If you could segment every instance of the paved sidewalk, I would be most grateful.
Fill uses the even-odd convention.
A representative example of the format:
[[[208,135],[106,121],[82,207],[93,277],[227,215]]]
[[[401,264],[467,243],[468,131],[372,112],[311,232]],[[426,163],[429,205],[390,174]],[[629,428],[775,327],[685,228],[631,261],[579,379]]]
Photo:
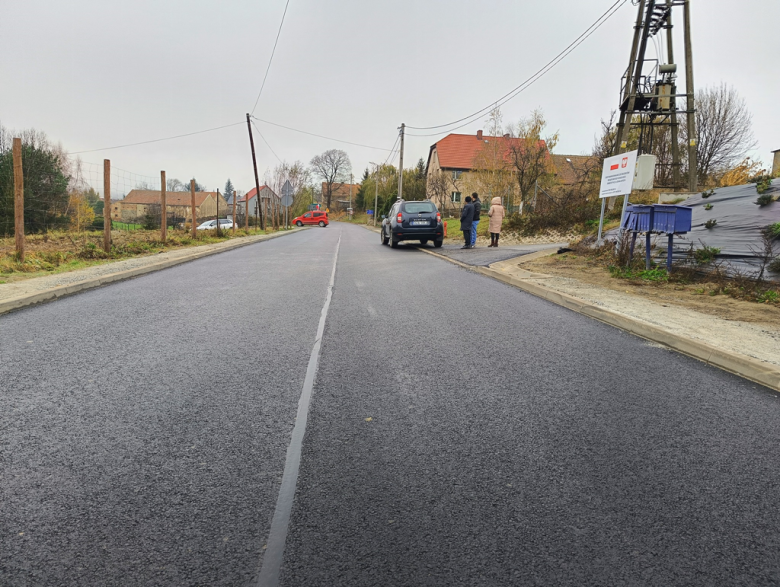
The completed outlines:
[[[220,243],[190,247],[98,265],[79,270],[30,279],[8,284],[0,284],[0,314],[32,304],[75,293],[83,290],[158,270],[196,259],[297,232],[307,228],[297,228],[290,231],[236,238]]]
[[[462,249],[460,244],[454,245],[446,244],[435,252],[469,265],[478,266],[488,266],[494,263],[545,250],[557,250],[569,243],[552,243],[550,244],[523,244],[503,246],[496,248],[490,248],[485,245],[480,245],[473,249]]]

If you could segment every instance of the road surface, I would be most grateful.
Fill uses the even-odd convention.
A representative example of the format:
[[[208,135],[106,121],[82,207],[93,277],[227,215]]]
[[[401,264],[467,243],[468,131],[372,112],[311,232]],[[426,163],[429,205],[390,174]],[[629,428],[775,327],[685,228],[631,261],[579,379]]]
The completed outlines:
[[[359,227],[334,223],[0,317],[0,585],[251,585],[259,582],[286,585],[771,585],[780,583],[780,458],[780,401],[776,393],[409,247],[381,247],[378,236]],[[312,359],[318,360],[305,427],[289,523],[279,523],[280,486],[297,450],[291,439]],[[325,306],[321,342],[314,345]],[[280,529],[287,537],[278,551]]]

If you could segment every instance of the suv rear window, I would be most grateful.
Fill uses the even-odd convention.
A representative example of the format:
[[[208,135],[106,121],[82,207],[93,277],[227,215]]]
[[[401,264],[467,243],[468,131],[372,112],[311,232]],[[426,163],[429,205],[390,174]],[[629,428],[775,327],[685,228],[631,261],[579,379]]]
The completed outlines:
[[[436,212],[435,206],[430,202],[408,202],[403,204],[403,211],[407,213],[413,214],[420,213],[432,213]]]

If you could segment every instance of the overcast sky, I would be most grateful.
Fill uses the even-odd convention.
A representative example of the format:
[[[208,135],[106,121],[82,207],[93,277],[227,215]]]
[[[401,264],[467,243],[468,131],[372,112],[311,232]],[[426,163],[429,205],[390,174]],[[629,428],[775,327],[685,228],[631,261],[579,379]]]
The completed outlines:
[[[311,157],[333,147],[349,153],[357,179],[370,162],[384,162],[401,125],[430,126],[461,118],[493,102],[527,78],[568,45],[613,4],[614,0],[329,0],[291,0],[267,82],[254,114],[263,119],[317,134],[385,149],[357,147],[257,123],[274,152],[283,160],[309,162]],[[244,121],[255,104],[287,0],[133,0],[73,0],[66,2],[27,0],[2,3],[4,49],[0,67],[0,123],[11,129],[37,128],[72,153],[172,136]],[[754,130],[759,146],[755,154],[768,163],[771,150],[780,148],[778,77],[780,3],[776,0],[691,0],[696,88],[725,82],[735,86],[754,115]],[[551,131],[560,131],[559,154],[589,153],[601,119],[617,106],[620,78],[627,65],[636,10],[629,1],[606,23],[552,71],[502,108],[505,122],[513,122],[542,107]],[[193,176],[211,189],[222,188],[229,176],[238,189],[248,190],[254,185],[246,124],[212,132],[139,146],[80,154],[84,162],[98,164],[109,157],[121,183],[131,184],[143,176],[158,178],[160,169],[183,181]],[[405,165],[410,167],[438,137],[407,137]],[[263,140],[255,135],[260,175],[278,162]],[[487,126],[484,117],[455,132],[470,133]],[[678,63],[684,63],[681,41],[676,49]]]

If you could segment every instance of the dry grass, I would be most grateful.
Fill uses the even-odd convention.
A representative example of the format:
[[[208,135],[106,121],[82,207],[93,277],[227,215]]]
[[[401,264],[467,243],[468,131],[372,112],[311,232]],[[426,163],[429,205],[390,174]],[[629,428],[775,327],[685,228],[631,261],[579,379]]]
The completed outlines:
[[[19,262],[15,254],[14,238],[0,238],[0,284],[48,274],[74,270],[102,263],[182,248],[216,243],[255,234],[262,234],[259,230],[236,230],[235,238],[230,230],[224,232],[218,237],[215,231],[201,231],[195,240],[191,237],[191,233],[179,230],[169,230],[167,242],[162,243],[159,230],[112,231],[112,245],[110,254],[103,251],[103,234],[99,232],[51,232],[44,234],[25,236],[25,262]]]

